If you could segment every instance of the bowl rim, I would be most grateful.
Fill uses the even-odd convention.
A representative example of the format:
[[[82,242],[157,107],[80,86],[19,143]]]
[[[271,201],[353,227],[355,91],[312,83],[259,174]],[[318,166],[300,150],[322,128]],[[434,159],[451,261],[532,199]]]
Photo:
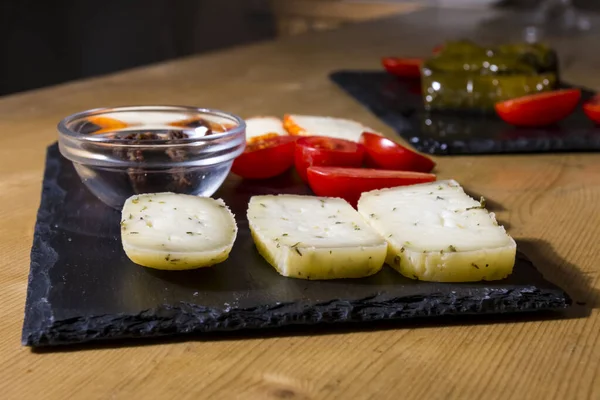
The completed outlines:
[[[68,127],[68,124],[77,119],[82,119],[89,116],[106,114],[110,112],[145,111],[184,111],[193,113],[217,116],[230,119],[236,122],[237,126],[224,132],[213,134],[206,136],[177,139],[158,139],[144,140],[144,146],[172,146],[176,144],[180,144],[204,142],[208,142],[225,138],[231,136],[235,137],[246,130],[246,125],[245,120],[238,116],[218,109],[179,105],[125,105],[127,106],[104,107],[89,109],[72,114],[62,119],[57,126],[59,133],[72,139],[86,142],[101,143],[107,143],[126,146],[136,146],[128,139],[117,139],[91,135],[87,135],[76,132]],[[183,128],[179,130],[186,132]]]

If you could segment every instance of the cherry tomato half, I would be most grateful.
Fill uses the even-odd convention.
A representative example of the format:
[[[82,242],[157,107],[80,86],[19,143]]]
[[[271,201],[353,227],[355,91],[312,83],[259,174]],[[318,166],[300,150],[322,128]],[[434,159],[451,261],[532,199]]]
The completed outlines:
[[[588,118],[589,118],[596,123],[600,125],[600,94],[587,101],[583,106],[583,109]]]
[[[420,78],[421,75],[420,70],[423,60],[419,58],[408,58],[390,57],[386,57],[382,59],[382,63],[385,68],[389,73],[400,77],[413,78]]]
[[[282,136],[275,134],[268,134],[254,138],[247,143],[245,151],[235,159],[231,168],[232,172],[246,179],[264,179],[273,177],[281,174],[290,168],[294,162],[295,137],[289,136]]]
[[[313,192],[318,196],[335,197],[339,197],[344,199],[355,207],[362,193],[373,190],[435,181],[437,177],[433,174],[405,171],[395,171],[371,169],[355,168],[323,167],[310,167],[307,172],[309,184]]]
[[[364,149],[362,145],[358,143],[342,139],[320,136],[309,136],[299,138],[296,143],[295,158],[295,164],[298,174],[304,182],[307,182],[307,175],[306,171],[309,166],[315,166],[361,167],[364,155]]]
[[[435,166],[435,162],[429,158],[405,147],[395,142],[380,135],[368,132],[364,132],[360,138],[360,142],[365,148],[365,163],[367,167],[391,170],[398,170],[422,172],[430,172]]]
[[[506,122],[518,126],[544,126],[553,124],[565,118],[572,113],[579,103],[581,96],[581,91],[578,89],[565,89],[560,90],[529,95],[501,102],[495,105],[496,113]]]

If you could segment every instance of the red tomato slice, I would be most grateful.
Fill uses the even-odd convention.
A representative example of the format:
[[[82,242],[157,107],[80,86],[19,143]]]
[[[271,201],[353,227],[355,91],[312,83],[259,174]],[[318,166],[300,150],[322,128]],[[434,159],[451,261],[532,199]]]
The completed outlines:
[[[496,111],[503,120],[510,124],[518,126],[544,126],[553,124],[565,118],[572,113],[577,106],[581,97],[581,93],[580,89],[567,89],[540,93],[526,96],[498,103],[495,106]]]
[[[298,173],[303,181],[307,183],[307,168],[312,166],[361,167],[364,155],[364,149],[362,145],[348,140],[334,138],[321,136],[309,136],[299,138],[296,143],[295,158],[295,165]]]
[[[307,172],[309,184],[313,192],[318,196],[335,197],[339,197],[344,199],[354,206],[355,206],[362,193],[373,190],[435,181],[437,177],[433,174],[405,171],[395,171],[371,169],[355,168],[323,167],[310,167]]]
[[[600,94],[587,101],[583,106],[583,109],[588,118],[589,118],[597,124],[600,124]]]
[[[420,70],[423,60],[419,58],[406,58],[390,57],[386,57],[382,59],[382,63],[385,68],[389,73],[400,77],[415,78],[420,78],[421,75]]]
[[[365,132],[361,135],[360,142],[365,146],[365,163],[367,167],[389,170],[398,170],[422,172],[430,172],[435,166],[435,162],[429,158],[411,150],[391,140],[376,134]]]
[[[234,160],[231,171],[245,179],[264,179],[273,177],[281,174],[290,168],[294,162],[295,137],[289,136],[282,136],[275,134],[269,134],[255,138],[248,143],[244,152]]]

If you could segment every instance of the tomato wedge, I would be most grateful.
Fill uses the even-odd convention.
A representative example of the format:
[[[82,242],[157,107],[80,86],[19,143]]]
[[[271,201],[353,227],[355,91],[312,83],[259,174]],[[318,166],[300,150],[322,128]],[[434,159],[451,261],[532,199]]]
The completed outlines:
[[[581,96],[581,89],[565,89],[560,90],[529,95],[497,103],[495,107],[497,114],[505,121],[510,124],[518,126],[530,127],[551,125],[565,118],[572,113],[579,103]]]
[[[319,196],[338,197],[345,199],[351,204],[355,206],[362,193],[373,190],[435,181],[437,176],[433,174],[405,171],[395,171],[359,168],[319,167],[310,167],[307,172],[309,185],[314,193]]]
[[[303,181],[307,183],[307,167],[315,166],[361,167],[364,155],[364,149],[362,145],[358,143],[342,139],[320,136],[309,136],[299,138],[296,143],[295,158],[295,164],[297,172]]]
[[[231,170],[235,174],[247,179],[264,179],[273,177],[281,174],[290,168],[294,162],[295,137],[289,136],[282,136],[275,134],[269,134],[257,137],[247,143],[245,151],[234,160]]]
[[[600,94],[587,101],[583,106],[583,109],[588,118],[589,118],[597,124],[600,124]]]
[[[421,75],[420,70],[423,60],[419,58],[408,58],[390,57],[386,57],[382,59],[382,63],[385,68],[389,73],[400,77],[411,78],[420,78]]]
[[[360,142],[365,146],[365,163],[367,167],[391,170],[398,170],[422,172],[430,172],[435,166],[435,162],[429,158],[405,147],[395,142],[380,135],[372,133],[365,132],[361,135]]]

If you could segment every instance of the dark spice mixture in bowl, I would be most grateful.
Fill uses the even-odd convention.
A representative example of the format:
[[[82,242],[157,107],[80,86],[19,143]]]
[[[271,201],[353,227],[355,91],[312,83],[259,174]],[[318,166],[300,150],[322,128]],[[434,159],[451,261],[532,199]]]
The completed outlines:
[[[126,199],[135,194],[159,192],[171,192],[207,196],[212,195],[220,186],[229,172],[233,159],[243,152],[245,145],[245,123],[241,118],[221,111],[181,106],[131,106],[90,110],[67,117],[58,124],[60,153],[72,162],[82,181],[95,196],[111,207],[120,209]]]

